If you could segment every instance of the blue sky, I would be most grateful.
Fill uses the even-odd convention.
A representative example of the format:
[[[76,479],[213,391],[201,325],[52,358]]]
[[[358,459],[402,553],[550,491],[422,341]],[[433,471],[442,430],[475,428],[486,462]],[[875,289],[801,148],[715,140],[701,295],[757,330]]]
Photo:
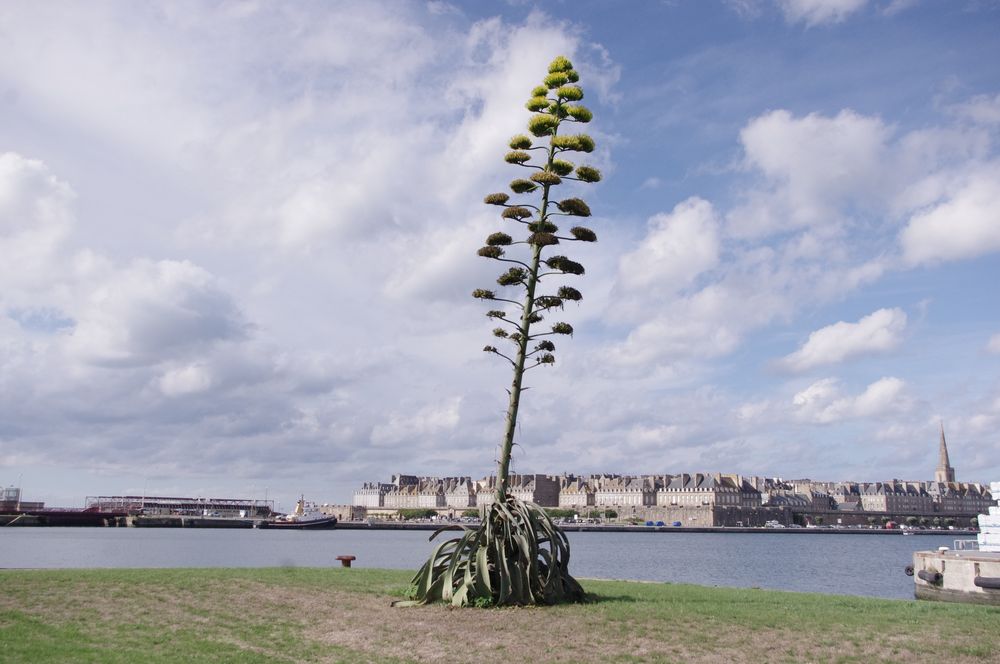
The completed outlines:
[[[565,313],[578,332],[560,345],[557,366],[534,373],[522,410],[514,466],[518,472],[727,472],[828,480],[931,479],[943,420],[959,480],[1000,479],[1000,69],[1000,3],[983,0],[722,0],[718,2],[146,3],[5,3],[0,13],[0,311],[0,484],[23,484],[28,497],[71,506],[94,494],[268,495],[288,504],[300,491],[319,501],[346,502],[354,485],[398,473],[484,475],[494,468],[509,375],[480,351],[492,327],[470,291],[491,284],[495,269],[474,252],[501,221],[480,200],[516,175],[501,157],[529,116],[522,105],[554,56],[567,54],[580,72],[604,181],[583,191],[601,242],[574,253],[587,267],[582,302]]]

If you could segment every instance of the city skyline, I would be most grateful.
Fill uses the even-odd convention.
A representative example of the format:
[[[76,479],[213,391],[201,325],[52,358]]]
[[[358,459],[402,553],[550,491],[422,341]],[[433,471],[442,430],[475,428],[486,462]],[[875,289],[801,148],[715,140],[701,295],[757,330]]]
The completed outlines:
[[[475,252],[497,221],[482,199],[516,176],[503,161],[507,141],[529,118],[523,104],[551,58],[564,53],[582,74],[603,181],[585,192],[599,242],[577,253],[588,273],[573,284],[586,296],[564,312],[576,335],[560,341],[557,364],[531,372],[512,469],[722,468],[744,475],[878,479],[933,476],[942,419],[959,479],[984,484],[1000,476],[1000,173],[1000,67],[1000,5],[994,2],[739,0],[693,3],[520,2],[372,2],[353,3],[6,3],[0,10],[0,255],[0,485],[22,484],[27,498],[61,506],[98,494],[227,495],[315,496],[346,503],[355,482],[394,467],[426,473],[489,475],[501,435],[508,374],[481,351],[493,326],[470,293],[496,277]]]

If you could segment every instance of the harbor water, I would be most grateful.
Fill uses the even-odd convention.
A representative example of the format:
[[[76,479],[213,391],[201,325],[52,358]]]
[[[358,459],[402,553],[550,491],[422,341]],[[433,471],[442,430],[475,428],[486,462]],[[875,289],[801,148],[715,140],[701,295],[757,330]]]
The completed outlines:
[[[607,578],[734,587],[747,587],[906,599],[913,599],[913,580],[902,572],[915,551],[952,545],[953,537],[940,535],[915,536],[830,534],[724,533],[571,532],[571,572],[579,578]],[[363,530],[301,531],[107,528],[0,528],[0,568],[97,568],[337,566],[336,555],[356,555],[355,567],[418,569],[433,548],[428,531]]]

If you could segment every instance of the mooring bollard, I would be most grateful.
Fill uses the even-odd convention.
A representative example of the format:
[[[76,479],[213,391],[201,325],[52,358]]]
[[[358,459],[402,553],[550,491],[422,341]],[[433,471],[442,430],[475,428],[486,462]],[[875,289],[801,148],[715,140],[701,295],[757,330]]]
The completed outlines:
[[[335,558],[341,562],[342,566],[347,568],[351,568],[351,563],[357,558],[352,555],[342,555]]]

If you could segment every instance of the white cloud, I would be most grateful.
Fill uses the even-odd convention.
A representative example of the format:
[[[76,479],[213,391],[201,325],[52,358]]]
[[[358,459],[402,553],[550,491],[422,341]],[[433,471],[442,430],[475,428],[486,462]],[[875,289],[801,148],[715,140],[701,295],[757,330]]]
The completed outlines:
[[[727,7],[733,11],[743,19],[753,19],[759,17],[762,11],[761,4],[763,0],[724,0]]]
[[[1000,333],[992,335],[987,343],[986,348],[987,351],[992,354],[1000,354]]]
[[[812,420],[789,401],[787,377],[759,370],[779,339],[805,339],[800,312],[842,320],[841,301],[901,263],[895,256],[900,227],[954,198],[993,157],[992,95],[949,110],[946,127],[911,95],[913,115],[897,115],[878,95],[858,111],[807,113],[823,100],[781,96],[780,109],[746,119],[774,101],[773,92],[734,89],[709,103],[697,88],[729,84],[732,69],[790,72],[741,45],[745,58],[690,58],[690,77],[671,90],[680,107],[647,103],[670,63],[645,61],[643,85],[617,106],[620,67],[599,44],[600,32],[533,12],[523,22],[496,17],[474,21],[444,5],[102,5],[95,12],[41,5],[0,6],[0,136],[22,153],[0,159],[0,465],[69,461],[98,473],[161,473],[170,486],[285,484],[339,500],[349,495],[349,483],[384,477],[388,458],[403,471],[489,473],[510,375],[476,350],[491,340],[483,309],[468,292],[490,284],[496,267],[474,256],[484,236],[498,228],[495,211],[479,203],[514,176],[502,159],[507,140],[528,117],[522,108],[553,54],[567,53],[581,72],[599,148],[592,156],[608,175],[582,196],[594,207],[595,246],[573,247],[572,256],[588,267],[578,286],[587,298],[564,316],[577,327],[576,338],[558,341],[558,365],[531,375],[519,468],[551,472],[583,449],[593,470],[725,468],[735,460],[763,473],[815,464],[815,446],[799,440],[802,423],[879,411],[894,385],[813,395]],[[637,108],[705,108],[699,130],[674,144],[668,162],[642,162],[679,125],[624,122]],[[692,149],[712,163],[731,163],[732,127],[745,126],[737,170],[674,167],[691,160]],[[657,172],[635,204],[648,205],[655,187],[664,203],[635,218],[618,206]],[[797,25],[831,22],[846,14],[801,10]],[[772,0],[732,1],[747,16]],[[114,490],[116,479],[97,481],[92,490]],[[809,31],[810,40],[828,39],[832,31]]]
[[[388,419],[375,425],[371,433],[371,441],[373,445],[381,447],[392,446],[403,442],[415,446],[420,446],[431,440],[455,429],[459,423],[462,397],[452,397],[442,401],[425,405],[415,412],[409,413],[392,412]]]
[[[680,203],[669,213],[654,216],[647,223],[648,231],[635,250],[623,256],[620,261],[618,280],[622,287],[628,290],[647,289],[657,292],[674,292],[692,283],[699,275],[715,266],[718,262],[719,242],[717,234],[718,223],[711,203],[699,198],[691,198]]]
[[[907,317],[904,311],[898,308],[880,309],[862,318],[855,323],[841,321],[812,332],[803,346],[781,360],[780,365],[793,371],[805,371],[815,367],[838,363],[851,358],[866,354],[889,351],[897,347],[907,323]]]
[[[53,278],[67,269],[62,251],[64,243],[73,223],[71,208],[75,195],[69,185],[54,177],[43,163],[11,152],[0,153],[0,254],[5,266],[0,272],[0,303],[9,306],[28,306],[50,285]]]
[[[893,16],[912,8],[918,4],[920,0],[892,0],[882,11],[883,15],[888,16]]]
[[[879,119],[844,110],[833,117],[811,114],[798,119],[786,110],[775,110],[753,119],[741,130],[740,137],[745,153],[746,166],[765,176],[766,187],[748,192],[746,201],[728,214],[730,231],[740,236],[752,237],[814,225],[836,226],[843,218],[839,207],[846,201],[864,200],[879,195],[885,178],[886,146],[892,131]]]
[[[76,315],[77,323],[69,344],[74,354],[94,364],[127,366],[157,363],[167,358],[185,357],[203,351],[214,343],[244,339],[247,333],[247,324],[234,301],[219,286],[215,278],[205,270],[186,261],[152,261],[141,260],[112,275],[108,281],[96,287]]]
[[[911,265],[972,258],[1000,250],[1000,187],[996,186],[1000,179],[1000,163],[993,163],[974,171],[961,181],[956,190],[948,192],[944,200],[928,209],[914,214],[909,220],[900,237],[904,260]]]
[[[196,365],[189,365],[172,369],[163,374],[158,381],[159,389],[167,396],[178,396],[203,392],[211,386],[211,376],[204,366]]]
[[[844,21],[847,17],[863,8],[867,5],[868,0],[776,0],[789,23],[803,22],[809,27],[827,23],[838,23]]]
[[[823,424],[828,424],[848,419],[872,417],[883,415],[892,411],[905,410],[909,407],[910,401],[905,395],[906,383],[896,377],[884,377],[867,386],[863,393],[853,396],[843,396],[837,380],[833,378],[826,378],[816,382],[794,395],[792,401],[797,417],[803,420]]]
[[[951,109],[953,113],[977,123],[988,125],[1000,124],[1000,93],[993,95],[978,95],[963,103],[955,105]]]

